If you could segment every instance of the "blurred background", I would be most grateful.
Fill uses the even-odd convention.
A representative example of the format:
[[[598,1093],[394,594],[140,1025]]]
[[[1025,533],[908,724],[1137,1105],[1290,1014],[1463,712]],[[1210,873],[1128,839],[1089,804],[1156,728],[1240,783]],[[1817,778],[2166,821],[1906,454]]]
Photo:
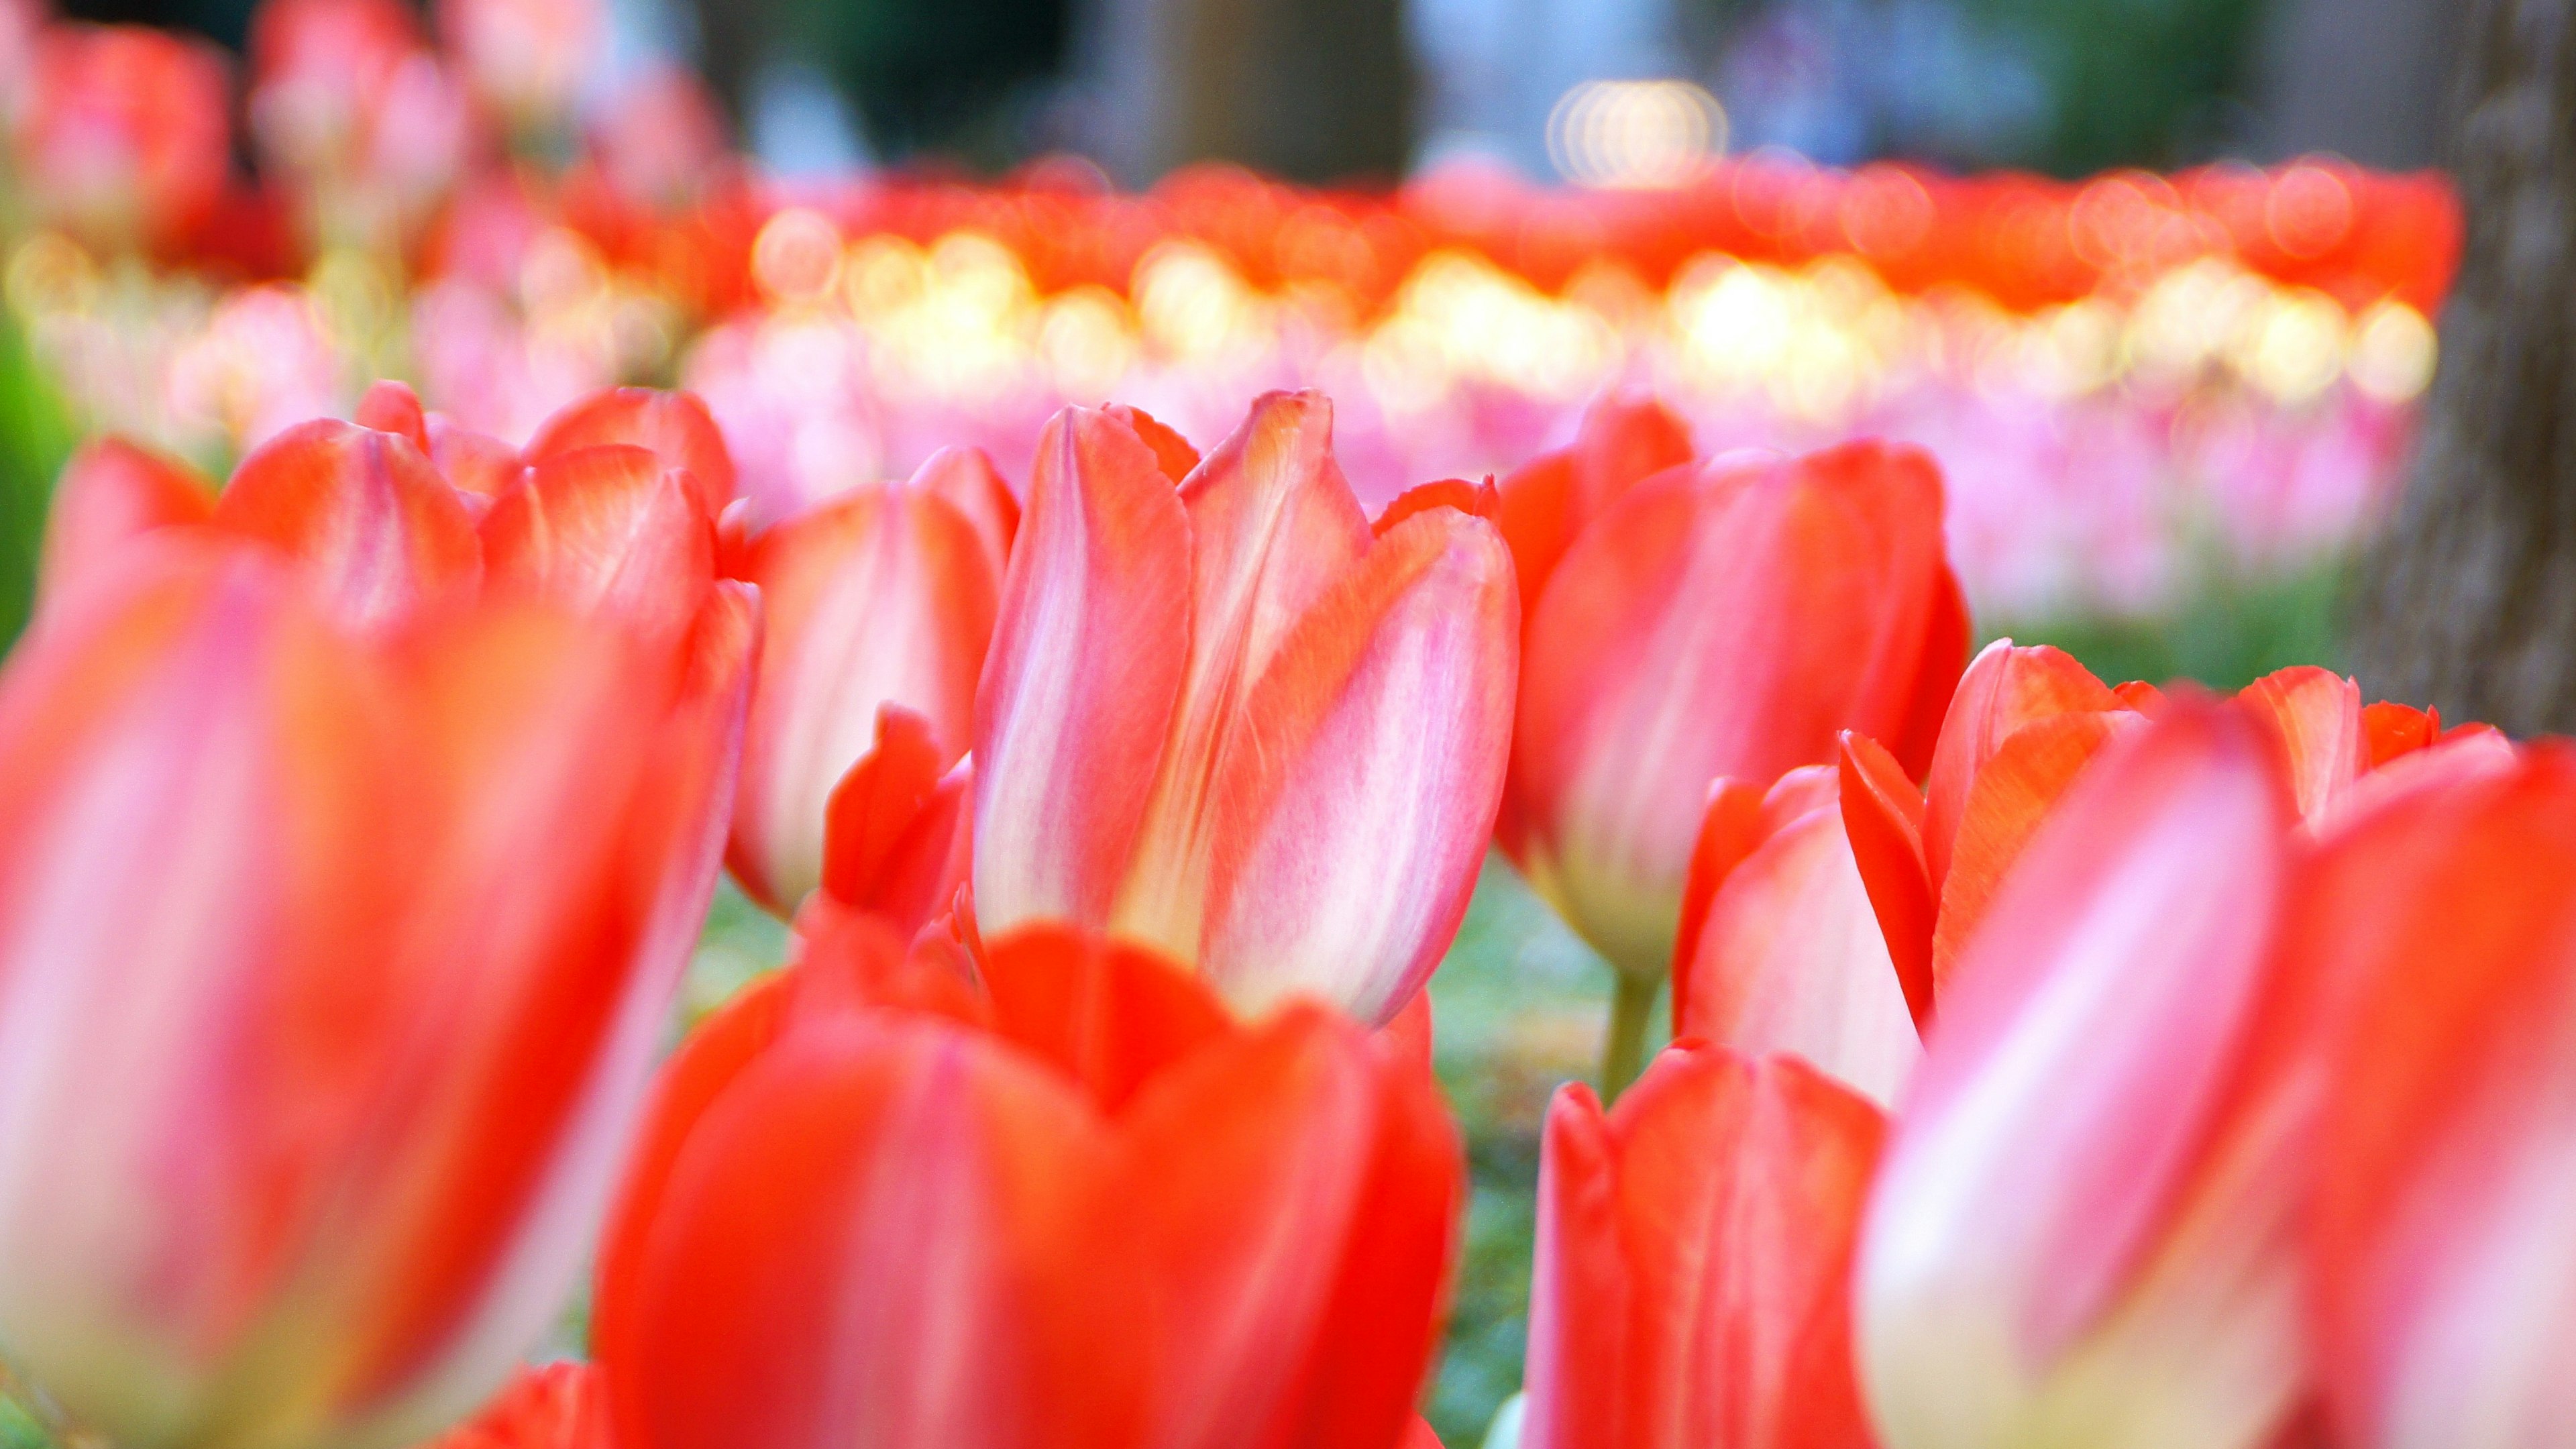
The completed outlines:
[[[2069,178],[2123,165],[2169,167],[2226,156],[2266,160],[2328,150],[2365,165],[2405,170],[2435,163],[2457,43],[2455,8],[2432,0],[615,0],[600,85],[662,58],[690,63],[707,79],[749,147],[776,174],[822,174],[868,165],[999,173],[1035,157],[1069,150],[1099,159],[1121,183],[1140,186],[1185,163],[1221,158],[1301,181],[1388,180],[1426,166],[1473,158],[1545,178],[1582,163],[1550,139],[1550,122],[1585,81],[1670,78],[1712,96],[1726,150],[1782,146],[1829,165],[1897,157],[1961,169],[2029,168]],[[238,51],[248,30],[252,0],[74,0],[68,15],[184,27]]]

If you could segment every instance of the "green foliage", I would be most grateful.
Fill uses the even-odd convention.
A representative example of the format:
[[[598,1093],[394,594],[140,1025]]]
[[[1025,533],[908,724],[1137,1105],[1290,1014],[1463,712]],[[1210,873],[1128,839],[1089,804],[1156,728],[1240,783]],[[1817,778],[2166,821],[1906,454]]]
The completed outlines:
[[[0,1449],[57,1449],[56,1442],[40,1423],[17,1403],[6,1395],[0,1395]]]
[[[25,623],[32,600],[46,511],[54,480],[77,441],[68,417],[38,365],[14,319],[0,311],[0,649],[13,640]]]
[[[2349,572],[2345,561],[2334,558],[2291,573],[2265,576],[2212,567],[2179,608],[2169,615],[2134,618],[2071,617],[1991,622],[1988,637],[2010,637],[2022,644],[2051,644],[2067,650],[2107,682],[2190,678],[2217,690],[2233,690],[2265,674],[2296,663],[2343,667],[2340,613]]]
[[[2226,131],[2226,112],[2245,86],[2261,8],[2260,0],[1965,0],[1967,8],[1992,28],[2025,43],[2049,82],[2052,114],[2034,155],[2017,159],[2064,176],[2079,176],[2122,165],[2167,166],[2196,158]]]

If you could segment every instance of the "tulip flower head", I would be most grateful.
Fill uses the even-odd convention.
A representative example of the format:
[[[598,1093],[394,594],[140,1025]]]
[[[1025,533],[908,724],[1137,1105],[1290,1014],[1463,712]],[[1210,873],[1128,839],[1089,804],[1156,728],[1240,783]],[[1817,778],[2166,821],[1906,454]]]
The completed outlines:
[[[1965,653],[1967,618],[1942,548],[1942,482],[1930,458],[1912,449],[1863,442],[1792,460],[1732,458],[1664,470],[1605,499],[1552,563],[1523,552],[1525,645],[1504,844],[1541,896],[1628,977],[1657,982],[1668,966],[1706,793],[1720,776],[1761,790],[1792,768],[1833,762],[1838,731],[1852,728],[1887,742],[1909,773],[1921,770]]]
[[[211,48],[140,26],[66,24],[49,25],[39,36],[27,94],[12,112],[11,150],[16,177],[43,221],[70,230],[96,249],[134,251],[173,246],[207,217],[221,192],[229,164],[227,83],[223,63]]]
[[[1318,394],[1260,398],[1243,427],[1182,477],[1149,419],[1078,408],[1059,414],[1043,437],[977,703],[974,899],[986,935],[1048,917],[1090,925],[1194,963],[1236,1005],[1257,1010],[1294,992],[1317,994],[1375,1022],[1390,1018],[1426,979],[1461,920],[1498,803],[1509,736],[1518,625],[1510,557],[1491,522],[1454,506],[1397,500],[1373,531],[1332,458],[1330,404]]]
[[[1751,1059],[1702,1043],[1669,1048],[1606,1115],[1586,1085],[1563,1087],[1549,1113],[1544,1147],[1521,1449],[1867,1449],[1872,1444],[1852,1366],[1849,1284],[1856,1229],[1885,1124],[1876,1108],[1793,1058]]]
[[[1088,1446],[1164,1449],[1256,1442],[1394,1449],[1407,1433],[1433,1343],[1462,1184],[1457,1141],[1427,1076],[1349,1021],[1308,1003],[1241,1026],[1200,981],[1141,951],[1046,927],[993,941],[982,959],[981,994],[882,943],[839,958],[812,955],[712,1018],[668,1066],[603,1255],[594,1335],[625,1449]]]

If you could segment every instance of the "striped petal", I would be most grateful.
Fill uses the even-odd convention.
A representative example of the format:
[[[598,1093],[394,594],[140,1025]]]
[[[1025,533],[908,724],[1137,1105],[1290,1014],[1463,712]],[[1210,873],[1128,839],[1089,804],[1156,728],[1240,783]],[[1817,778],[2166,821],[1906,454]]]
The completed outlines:
[[[1266,673],[1249,689],[1213,763],[1193,861],[1153,852],[1141,859],[1118,925],[1149,940],[1174,940],[1238,1007],[1258,1008],[1297,992],[1319,995],[1372,1022],[1388,1019],[1429,977],[1462,918],[1494,821],[1509,745],[1517,630],[1509,556],[1488,522],[1442,508],[1401,523],[1293,626]],[[1170,907],[1188,898],[1191,876],[1204,881],[1204,914],[1194,920]]]
[[[2303,1375],[2296,1321],[2296,1160],[2291,1125],[2243,1110],[2232,1090],[2261,1035],[2293,810],[2264,726],[2234,707],[2182,703],[2112,747],[2031,843],[1962,960],[1897,1125],[1865,1225],[1858,1292],[1863,1373],[1880,1431],[1890,1449],[1987,1449],[2000,1444],[2261,1446],[2297,1406]]]
[[[1923,833],[1926,863],[1935,894],[1942,889],[1975,776],[2006,740],[2028,723],[2062,714],[2111,712],[2124,708],[2122,701],[2076,660],[2051,646],[2016,647],[2010,639],[1998,639],[1981,651],[1960,678],[1941,727],[1926,782]]]
[[[2241,694],[2274,730],[2284,750],[2302,816],[2313,821],[2337,804],[2345,791],[2371,766],[2370,748],[2358,684],[2318,666],[2294,666],[2253,681]]]
[[[574,612],[615,617],[651,641],[674,640],[691,626],[714,581],[714,530],[686,482],[646,449],[616,444],[561,453],[526,471],[524,480],[492,505],[479,526],[484,551],[487,592],[545,600]]]
[[[821,881],[829,800],[841,781],[873,746],[881,710],[894,705],[926,723],[943,773],[970,744],[976,690],[997,611],[997,584],[983,543],[965,516],[936,496],[895,486],[867,484],[755,538],[739,572],[762,592],[768,627],[753,702],[730,860],[747,892],[783,915]]]
[[[482,576],[481,548],[469,510],[408,438],[331,420],[317,420],[288,429],[244,458],[214,508],[214,523],[228,531],[268,543],[295,558],[347,619],[363,625],[391,621],[437,601],[471,593]]]
[[[1713,885],[1694,879],[1692,893],[1709,890],[1709,904],[1696,936],[1678,949],[1674,979],[1675,1036],[1700,1037],[1747,1054],[1794,1053],[1884,1105],[1892,1101],[1921,1052],[1910,1009],[1845,831],[1835,767],[1811,766],[1785,775],[1770,795],[1788,807],[1766,822],[1760,842]]]
[[[1940,906],[1932,941],[1931,967],[1936,995],[1947,987],[1967,946],[2024,849],[2072,784],[2112,738],[2143,723],[2142,717],[2125,711],[2077,711],[2038,718],[2005,738],[1980,766],[1957,814],[1949,867],[1940,884]]]
[[[1128,426],[1105,414],[1077,408],[1058,414],[1041,436],[1028,502],[975,707],[975,895],[980,921],[989,933],[1040,917],[1105,924],[1130,860],[1175,714],[1190,646],[1191,528],[1188,515],[1152,452]]]

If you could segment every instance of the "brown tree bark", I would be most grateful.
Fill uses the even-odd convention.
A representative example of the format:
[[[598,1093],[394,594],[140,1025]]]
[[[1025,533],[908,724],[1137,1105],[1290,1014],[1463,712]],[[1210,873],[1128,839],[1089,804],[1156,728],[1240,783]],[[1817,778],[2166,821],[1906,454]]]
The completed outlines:
[[[2468,213],[2461,270],[2440,323],[2441,359],[2408,492],[2358,584],[2353,635],[2354,664],[2370,692],[2439,707],[2447,718],[2489,720],[2518,735],[2576,727],[2576,0],[2470,0],[2467,11],[2455,170]]]

